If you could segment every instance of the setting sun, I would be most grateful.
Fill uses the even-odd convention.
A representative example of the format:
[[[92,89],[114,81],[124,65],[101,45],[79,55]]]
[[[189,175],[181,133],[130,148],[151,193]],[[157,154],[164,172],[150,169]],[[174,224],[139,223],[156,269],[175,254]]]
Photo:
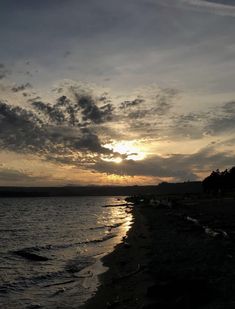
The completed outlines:
[[[113,162],[118,164],[122,162],[124,160],[120,157],[116,158],[113,158],[112,160]]]
[[[144,152],[140,148],[135,141],[122,141],[118,142],[115,142],[111,144],[107,144],[104,146],[114,151],[115,152],[120,153],[120,154],[125,156],[127,160],[135,160],[133,161],[143,160],[146,156]],[[124,160],[120,157],[116,157],[118,158],[113,158],[108,161],[111,161],[116,163],[120,163]]]

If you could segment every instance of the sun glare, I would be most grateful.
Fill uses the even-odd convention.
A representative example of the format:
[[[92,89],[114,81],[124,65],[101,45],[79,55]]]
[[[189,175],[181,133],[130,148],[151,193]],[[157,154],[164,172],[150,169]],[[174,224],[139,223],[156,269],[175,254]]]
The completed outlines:
[[[124,160],[120,157],[116,157],[118,158],[113,158],[112,160],[113,162],[118,164],[122,162]]]
[[[136,144],[136,142],[132,141],[122,141],[118,142],[110,144],[107,144],[104,146],[126,157],[126,159],[137,161],[138,160],[142,160],[145,158],[145,154]],[[117,163],[121,163],[123,160],[123,158],[119,157],[114,157],[116,158],[106,159],[104,160],[112,162]]]

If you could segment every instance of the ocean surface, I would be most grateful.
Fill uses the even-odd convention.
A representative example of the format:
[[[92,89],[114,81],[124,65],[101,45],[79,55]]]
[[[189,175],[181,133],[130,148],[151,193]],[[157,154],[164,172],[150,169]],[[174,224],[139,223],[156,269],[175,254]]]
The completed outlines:
[[[124,197],[54,197],[52,198],[8,198],[0,199],[0,308],[32,308],[77,308],[95,293],[99,283],[97,278],[98,274],[106,270],[99,258],[112,251],[115,245],[121,242],[122,238],[128,231],[132,222],[132,215],[122,206],[108,207],[102,207],[108,205],[124,204]]]

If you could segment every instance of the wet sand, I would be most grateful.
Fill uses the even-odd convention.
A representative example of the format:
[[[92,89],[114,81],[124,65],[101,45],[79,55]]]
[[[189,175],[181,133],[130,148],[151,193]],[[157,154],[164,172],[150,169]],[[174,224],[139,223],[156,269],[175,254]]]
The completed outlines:
[[[103,258],[103,264],[110,269],[100,276],[101,284],[95,296],[86,303],[84,308],[120,308],[124,309],[135,308],[149,309],[153,308],[166,309],[174,308],[189,309],[199,308],[208,309],[229,309],[235,308],[235,202],[234,198],[220,199],[201,199],[197,198],[180,199],[173,207],[146,205],[136,205],[133,210],[135,221],[124,242],[116,247],[115,251]]]

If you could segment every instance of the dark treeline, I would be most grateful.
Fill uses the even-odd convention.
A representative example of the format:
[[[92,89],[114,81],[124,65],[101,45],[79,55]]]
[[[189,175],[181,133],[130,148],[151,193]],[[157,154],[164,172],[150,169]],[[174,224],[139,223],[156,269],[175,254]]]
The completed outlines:
[[[233,167],[229,170],[227,169],[223,171],[217,170],[212,172],[209,176],[204,179],[202,183],[204,191],[203,192],[216,194],[221,193],[221,194],[235,191],[235,167]]]

